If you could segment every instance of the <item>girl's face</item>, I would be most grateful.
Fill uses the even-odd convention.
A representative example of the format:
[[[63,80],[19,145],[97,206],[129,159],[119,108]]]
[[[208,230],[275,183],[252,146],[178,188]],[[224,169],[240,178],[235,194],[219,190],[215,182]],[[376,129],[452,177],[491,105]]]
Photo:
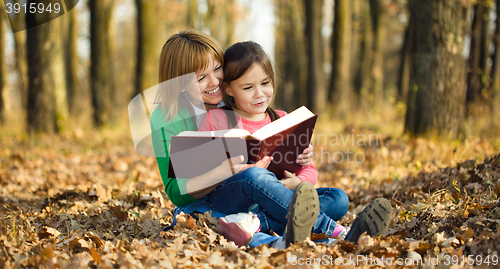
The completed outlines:
[[[234,100],[238,111],[241,117],[250,120],[261,120],[265,118],[265,111],[272,101],[274,89],[269,78],[260,64],[255,61],[246,72],[238,79],[230,82],[227,89],[227,94],[234,97]]]
[[[222,101],[223,97],[222,91],[219,88],[219,84],[220,85],[223,79],[223,72],[221,64],[217,61],[213,60],[210,54],[208,67],[204,70],[196,72],[197,87],[190,87],[185,91],[188,95],[191,102],[196,105],[203,109],[204,109],[203,103],[211,105],[216,105]],[[200,103],[200,92],[202,101]]]

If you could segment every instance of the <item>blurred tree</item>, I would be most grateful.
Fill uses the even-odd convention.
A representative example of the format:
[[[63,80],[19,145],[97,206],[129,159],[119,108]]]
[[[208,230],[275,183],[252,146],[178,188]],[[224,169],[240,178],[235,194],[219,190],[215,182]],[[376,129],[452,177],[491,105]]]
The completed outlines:
[[[241,18],[244,14],[238,2],[234,0],[207,0],[208,9],[205,15],[204,20],[204,25],[208,25],[211,35],[218,40],[221,45],[225,48],[229,46],[233,43],[234,33],[237,20]]]
[[[352,23],[351,0],[335,0],[334,12],[335,16],[333,28],[333,33],[331,41],[332,51],[332,58],[330,82],[330,89],[329,91],[331,103],[334,104],[336,112],[340,117],[344,117],[350,104],[351,98],[351,52],[352,45],[351,41]],[[321,104],[323,107],[320,109],[323,109],[325,104]]]
[[[77,16],[77,11],[73,9],[66,14],[64,19],[66,20],[64,40],[65,44],[63,48],[65,54],[64,58],[65,64],[66,75],[67,101],[70,115],[80,114],[82,107],[81,100],[78,99],[81,97],[81,85],[78,78],[78,69],[79,63],[77,51],[77,39],[78,35]]]
[[[199,18],[198,20],[199,15],[198,8],[198,1],[196,0],[188,0],[188,5],[187,10],[188,8],[187,15],[187,26],[191,28],[201,30],[200,27]]]
[[[480,97],[482,89],[484,88],[486,80],[487,59],[489,58],[489,39],[488,34],[489,12],[491,4],[491,0],[478,0],[474,8],[474,16],[472,24],[471,41],[468,66],[467,83],[467,93],[466,98],[467,104],[473,103],[475,101]]]
[[[41,22],[46,21],[51,14],[47,12],[41,13],[36,12],[26,16],[26,21],[27,25],[38,25],[38,26],[27,30],[27,49],[28,71],[29,82],[27,100],[27,127],[28,131],[52,133],[57,132],[63,127],[67,116],[67,112],[64,77],[65,71],[63,63],[62,46],[62,41],[61,30],[62,22],[61,18],[55,19],[46,23],[41,24]],[[40,1],[46,6],[51,2],[48,0]]]
[[[137,16],[137,50],[136,77],[135,90],[133,96],[135,96],[145,90],[157,84],[158,84],[158,56],[161,49],[160,36],[157,25],[161,18],[159,13],[161,4],[159,0],[136,0]]]
[[[358,74],[356,74],[356,81],[359,81],[359,85],[360,101],[360,106],[362,109],[366,109],[368,105],[369,101],[369,97],[372,90],[371,79],[371,74],[373,62],[373,39],[374,41],[373,32],[373,23],[371,17],[371,8],[368,1],[362,1],[361,4],[362,21],[361,54],[361,66]]]
[[[319,0],[313,1],[305,0],[305,15],[306,21],[305,26],[306,46],[308,59],[307,70],[308,77],[307,82],[307,106],[313,111],[317,113],[324,110],[326,106],[327,97],[325,76],[323,68],[323,63],[324,57],[323,52],[321,31],[322,11],[323,0]]]
[[[493,105],[496,98],[500,93],[500,0],[496,0],[496,8],[495,12],[496,16],[495,32],[492,40],[494,47],[494,52],[492,56],[493,61],[492,66],[490,77],[491,82],[490,85],[490,91],[489,93],[490,99],[488,103],[493,110],[499,110],[498,105]],[[494,111],[492,115],[496,115]]]
[[[28,76],[28,68],[26,52],[26,32],[21,31],[13,34],[14,38],[16,58],[16,67],[20,77],[19,82],[18,80],[19,85],[18,85],[20,93],[21,101],[21,107],[26,108],[27,106],[27,98]],[[17,25],[17,29],[23,28],[26,23],[26,18],[24,12],[20,12],[15,14],[16,15],[11,14],[11,23]],[[20,0],[15,0],[14,3],[20,3]]]
[[[360,84],[359,73],[361,72],[361,68],[362,58],[358,56],[360,56],[362,52],[362,35],[363,23],[362,4],[362,0],[351,0],[352,10],[352,14],[351,21],[352,25],[351,48],[351,60],[350,83],[353,88],[353,92],[355,93],[355,97],[358,98],[360,93],[359,91],[361,87]]]
[[[5,33],[6,33],[5,29],[6,19],[4,14],[5,10],[3,3],[1,0],[0,7],[0,124],[3,124],[5,121],[5,99],[7,98],[5,90],[6,89],[5,84],[6,73],[5,45]]]
[[[303,104],[307,97],[306,93],[307,73],[303,71],[307,61],[305,52],[304,31],[303,18],[304,20],[303,2],[298,0],[288,1],[290,0],[275,0],[276,24],[277,24],[275,34],[276,41],[275,46],[275,57],[277,77],[276,94],[275,102],[277,106],[286,111],[291,111]]]
[[[386,0],[370,0],[370,7],[374,32],[374,55],[371,73],[373,81],[371,95],[373,98],[373,107],[377,110],[382,104],[384,93],[384,57],[385,45],[387,37],[387,5]]]
[[[414,110],[412,104],[408,104],[407,119],[405,126],[405,131],[413,135],[427,134],[453,137],[457,137],[461,130],[465,114],[465,99],[466,91],[464,83],[465,66],[464,59],[462,55],[466,21],[464,4],[462,0],[410,0],[409,4],[412,20],[414,20],[414,44],[412,56],[411,83],[413,89],[409,95],[409,100],[414,100]]]
[[[411,53],[414,40],[413,37],[413,26],[412,19],[410,16],[409,22],[405,30],[404,37],[403,46],[401,52],[401,61],[399,69],[399,75],[397,84],[398,88],[397,101],[401,101],[406,102],[408,96],[408,92],[410,84],[410,79],[411,57]]]
[[[112,53],[110,30],[110,25],[112,16],[113,4],[114,0],[89,0],[90,10],[90,28],[91,64],[91,89],[93,112],[93,120],[94,126],[101,127],[110,121],[112,116],[113,102],[112,98],[114,89],[111,57]]]

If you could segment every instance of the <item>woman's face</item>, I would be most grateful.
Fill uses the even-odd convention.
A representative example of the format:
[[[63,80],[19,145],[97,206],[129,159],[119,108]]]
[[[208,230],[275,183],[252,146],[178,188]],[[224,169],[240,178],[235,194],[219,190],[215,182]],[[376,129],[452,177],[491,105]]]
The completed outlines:
[[[201,91],[201,98],[205,104],[215,105],[221,102],[223,98],[223,94],[219,87],[222,82],[223,78],[223,74],[222,65],[217,61],[213,61],[211,54],[209,57],[209,63],[207,68],[196,73],[196,78],[198,85],[199,91],[186,91],[192,99],[199,100],[199,96]]]

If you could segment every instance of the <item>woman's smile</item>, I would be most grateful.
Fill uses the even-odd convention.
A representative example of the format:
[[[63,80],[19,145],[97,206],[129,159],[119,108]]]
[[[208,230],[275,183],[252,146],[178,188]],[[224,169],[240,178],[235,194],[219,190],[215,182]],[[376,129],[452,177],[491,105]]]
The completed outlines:
[[[216,96],[222,94],[221,90],[220,92],[220,87],[216,87],[215,89],[208,91],[204,92],[204,94],[206,94],[210,96]]]

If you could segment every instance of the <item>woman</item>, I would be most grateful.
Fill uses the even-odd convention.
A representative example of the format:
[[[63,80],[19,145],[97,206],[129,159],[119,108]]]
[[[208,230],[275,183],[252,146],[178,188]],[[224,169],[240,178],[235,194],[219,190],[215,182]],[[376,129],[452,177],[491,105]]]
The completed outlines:
[[[184,31],[172,36],[165,44],[161,52],[159,73],[160,89],[155,101],[160,104],[153,112],[151,118],[152,139],[162,180],[167,194],[174,205],[181,207],[191,204],[206,196],[210,191],[210,187],[231,176],[228,160],[204,175],[188,179],[178,179],[169,176],[169,158],[168,151],[171,136],[187,130],[196,131],[206,111],[223,105],[222,101],[223,95],[219,87],[223,77],[222,67],[223,59],[223,51],[221,46],[210,36],[198,31]],[[242,171],[253,166],[265,168],[270,161],[269,157],[264,159],[256,165],[242,165],[240,157],[236,157],[230,160],[236,171]],[[298,156],[297,162],[303,165],[308,165],[311,156],[312,145]],[[199,188],[204,185],[208,188]]]

